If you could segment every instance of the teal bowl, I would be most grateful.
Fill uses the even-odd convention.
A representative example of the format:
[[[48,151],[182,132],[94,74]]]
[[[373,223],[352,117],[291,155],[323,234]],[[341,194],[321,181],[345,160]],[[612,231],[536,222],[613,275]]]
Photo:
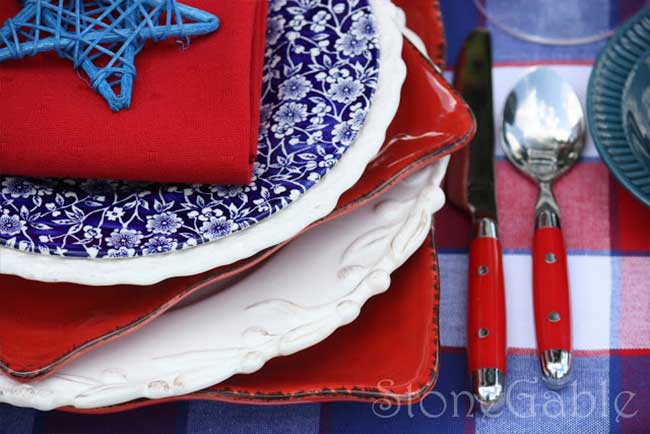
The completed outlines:
[[[599,153],[607,166],[621,184],[645,205],[650,207],[650,7],[646,7],[618,30],[598,57],[590,78],[587,97],[587,111],[591,133]]]

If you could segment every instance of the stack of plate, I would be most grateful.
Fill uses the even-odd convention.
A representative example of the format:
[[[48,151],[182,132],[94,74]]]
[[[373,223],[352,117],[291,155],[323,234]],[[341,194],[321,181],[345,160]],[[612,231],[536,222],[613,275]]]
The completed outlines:
[[[418,9],[407,5],[407,15],[387,0],[355,0],[342,7],[325,0],[311,2],[322,22],[305,23],[299,0],[275,1],[270,9],[259,150],[253,182],[247,186],[171,185],[82,180],[52,180],[5,177],[0,178],[0,281],[5,295],[0,317],[1,401],[41,409],[59,408],[98,409],[121,404],[142,405],[150,400],[196,398],[266,400],[273,399],[367,399],[385,395],[415,400],[433,385],[437,368],[437,331],[433,331],[436,283],[434,252],[430,244],[431,216],[443,205],[444,196],[439,186],[446,171],[447,155],[467,142],[474,131],[472,116],[424,53],[427,47],[404,26],[410,12]],[[342,360],[331,360],[322,370],[333,368],[340,381],[307,382],[314,372],[302,378],[249,375],[228,380],[232,375],[256,373],[272,358],[296,353],[324,340],[338,328],[355,320],[368,299],[391,288],[391,274],[413,257],[392,288],[408,287],[383,303],[382,309],[409,318],[381,339],[402,339],[405,331],[416,338],[413,348],[427,348],[385,368],[409,379],[408,383],[380,388],[371,377],[348,378]],[[374,349],[358,326],[345,340],[343,357]],[[437,29],[437,37],[428,36],[428,48],[437,50],[443,41],[440,22],[417,18],[420,26]],[[287,375],[287,368],[269,367]]]

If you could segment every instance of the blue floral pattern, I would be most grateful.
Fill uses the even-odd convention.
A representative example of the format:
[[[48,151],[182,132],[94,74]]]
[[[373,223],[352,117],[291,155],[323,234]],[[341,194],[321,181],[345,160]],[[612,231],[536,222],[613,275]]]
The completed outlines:
[[[334,166],[357,136],[366,119],[377,84],[379,53],[376,24],[367,0],[271,0],[267,30],[258,155],[251,184],[244,186],[210,185],[170,185],[99,180],[21,178],[8,176],[0,177],[0,241],[4,246],[30,252],[74,257],[119,258],[166,253],[216,240],[254,225],[292,203],[315,184]]]

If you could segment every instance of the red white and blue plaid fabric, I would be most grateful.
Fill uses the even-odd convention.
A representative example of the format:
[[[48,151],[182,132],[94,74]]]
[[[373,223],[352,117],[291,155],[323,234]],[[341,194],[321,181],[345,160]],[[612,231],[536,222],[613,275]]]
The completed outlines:
[[[559,393],[550,391],[541,384],[536,356],[532,313],[530,243],[533,226],[534,185],[516,172],[498,150],[497,163],[498,199],[504,252],[508,303],[509,383],[508,406],[498,418],[467,414],[465,359],[465,316],[467,217],[448,207],[437,217],[437,227],[458,227],[438,233],[442,287],[441,328],[442,347],[440,376],[436,390],[419,405],[385,408],[376,405],[343,403],[269,407],[201,402],[169,404],[112,415],[75,415],[58,412],[43,413],[0,405],[0,434],[142,433],[173,434],[295,433],[299,434],[442,433],[600,433],[650,434],[650,211],[634,200],[610,175],[590,141],[576,168],[558,182],[556,190],[562,210],[562,221],[568,248],[574,324],[574,382]],[[620,23],[649,0],[485,0],[485,8],[510,22],[525,21],[529,30],[570,27],[575,34],[596,34]],[[577,47],[551,47],[531,44],[516,40],[487,23],[493,34],[495,66],[495,111],[498,123],[505,94],[530,65],[549,64],[572,82],[583,101],[591,65],[603,42]],[[448,41],[448,61],[452,66],[465,33],[478,25],[487,25],[469,0],[441,0]]]

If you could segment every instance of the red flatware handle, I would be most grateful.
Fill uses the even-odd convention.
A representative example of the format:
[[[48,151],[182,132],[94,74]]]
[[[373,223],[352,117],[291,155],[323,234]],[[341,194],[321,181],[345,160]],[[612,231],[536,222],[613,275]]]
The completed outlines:
[[[500,369],[505,375],[506,363],[506,319],[504,281],[501,246],[499,240],[495,237],[477,237],[471,242],[469,261],[468,314],[468,370],[473,373],[479,369],[493,368]]]
[[[536,229],[533,242],[533,293],[538,353],[550,350],[560,350],[571,351],[571,333],[570,300],[567,267],[567,259],[562,232],[559,227],[541,227]]]

